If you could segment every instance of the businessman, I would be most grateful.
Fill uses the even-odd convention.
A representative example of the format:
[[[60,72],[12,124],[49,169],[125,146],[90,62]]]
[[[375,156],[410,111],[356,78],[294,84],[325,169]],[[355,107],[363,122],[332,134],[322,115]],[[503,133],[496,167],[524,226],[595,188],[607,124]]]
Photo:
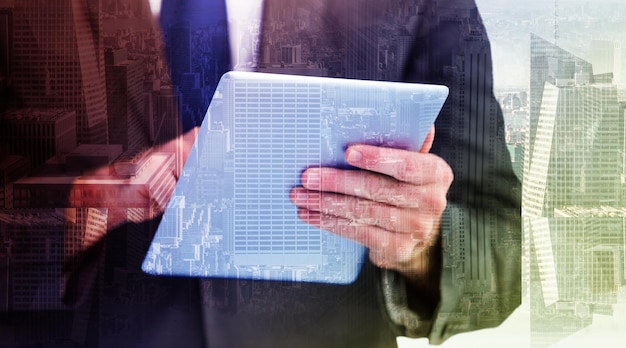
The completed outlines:
[[[218,279],[202,280],[154,277],[142,274],[138,266],[148,247],[144,233],[152,233],[158,217],[142,221],[122,213],[108,218],[107,235],[76,256],[65,273],[63,299],[67,308],[53,312],[44,310],[8,311],[11,342],[20,343],[163,347],[184,345],[190,347],[395,347],[397,336],[426,337],[436,344],[457,333],[498,325],[520,302],[520,261],[519,184],[512,171],[504,140],[502,115],[493,95],[490,49],[485,30],[473,0],[422,0],[418,2],[359,0],[338,3],[324,0],[302,3],[286,0],[265,0],[259,48],[270,49],[286,37],[314,42],[309,53],[324,52],[325,63],[335,76],[444,84],[450,87],[451,95],[421,151],[414,152],[361,145],[348,147],[345,160],[361,171],[343,171],[331,168],[311,169],[302,174],[302,187],[294,188],[289,195],[303,221],[363,244],[369,248],[369,259],[355,283],[345,286],[309,283],[287,284],[277,282]],[[187,71],[177,72],[176,31],[167,26],[187,22],[193,27],[192,17],[203,17],[197,10],[224,7],[191,1],[163,0],[160,27],[166,35],[165,55],[173,84]],[[164,149],[182,146],[181,157],[193,141],[193,132],[198,118],[182,114],[186,135],[180,139],[157,138],[154,145]],[[81,23],[90,22],[95,51],[100,49],[94,7],[68,0]],[[28,330],[28,320],[48,327],[51,320],[71,331]],[[55,85],[49,82],[53,75],[52,66],[42,70],[41,90],[47,94]],[[304,26],[290,20],[293,13],[305,13],[314,20]],[[28,105],[28,96],[20,96],[18,87],[11,99]],[[211,66],[218,72],[225,64],[208,58]],[[382,60],[379,47],[387,45],[389,53]],[[223,54],[224,49],[216,50],[218,39],[213,39],[213,54]],[[392,27],[394,40],[382,41]],[[77,184],[66,193],[73,198]],[[142,195],[152,200],[152,192],[145,191]],[[128,9],[146,9],[138,3]],[[149,297],[132,296],[137,290]],[[176,169],[168,180],[177,180]],[[25,1],[21,10],[30,11]],[[86,325],[77,325],[86,317]]]

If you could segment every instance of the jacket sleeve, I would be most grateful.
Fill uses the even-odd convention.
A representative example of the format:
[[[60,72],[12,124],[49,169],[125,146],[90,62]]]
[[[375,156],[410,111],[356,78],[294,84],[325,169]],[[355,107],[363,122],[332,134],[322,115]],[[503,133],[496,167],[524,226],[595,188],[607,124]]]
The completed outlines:
[[[502,112],[493,94],[492,66],[490,45],[474,0],[458,0],[448,9],[449,2],[440,0],[421,0],[414,43],[406,61],[403,77],[406,81],[447,85],[450,89],[450,95],[436,122],[436,136],[432,152],[443,158],[452,167],[455,178],[448,195],[448,205],[442,219],[439,246],[441,269],[437,303],[420,304],[419,294],[412,293],[399,275],[391,271],[382,271],[382,290],[390,317],[402,334],[411,337],[428,336],[431,344],[439,344],[456,333],[497,326],[521,303],[521,184],[513,172],[509,153],[505,143],[504,123]],[[424,314],[424,308],[432,308]]]

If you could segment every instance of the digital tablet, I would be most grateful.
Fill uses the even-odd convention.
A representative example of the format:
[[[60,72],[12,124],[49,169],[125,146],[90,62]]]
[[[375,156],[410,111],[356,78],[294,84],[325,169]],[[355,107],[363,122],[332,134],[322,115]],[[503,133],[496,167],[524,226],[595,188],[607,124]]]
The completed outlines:
[[[327,166],[351,169],[344,160],[344,151],[349,144],[362,143],[412,150],[419,149],[444,103],[449,91],[446,86],[299,76],[248,72],[228,72],[221,78],[207,112],[192,150],[142,265],[144,272],[157,275],[275,280],[290,282],[316,282],[346,284],[355,280],[366,255],[365,247],[304,223],[297,218],[297,209],[289,200],[289,190],[300,184],[301,171],[312,166]]]

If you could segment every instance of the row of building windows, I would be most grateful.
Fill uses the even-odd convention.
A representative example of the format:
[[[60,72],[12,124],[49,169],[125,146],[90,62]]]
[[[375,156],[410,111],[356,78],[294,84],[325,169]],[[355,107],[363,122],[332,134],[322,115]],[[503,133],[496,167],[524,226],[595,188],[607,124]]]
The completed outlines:
[[[305,246],[291,247],[279,247],[275,246],[271,247],[257,247],[245,246],[247,247],[240,246],[236,246],[234,250],[239,252],[243,251],[252,252],[267,251],[271,251],[272,253],[278,251],[300,251],[317,252],[321,252],[321,247],[309,247]]]

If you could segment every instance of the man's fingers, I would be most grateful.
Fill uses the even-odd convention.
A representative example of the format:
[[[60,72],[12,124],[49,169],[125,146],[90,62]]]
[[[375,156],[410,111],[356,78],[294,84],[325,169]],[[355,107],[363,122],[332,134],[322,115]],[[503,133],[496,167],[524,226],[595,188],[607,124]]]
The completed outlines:
[[[438,183],[432,182],[426,185],[413,185],[402,182],[390,177],[366,171],[342,170],[331,168],[310,168],[302,175],[302,183],[304,188],[314,191],[334,192],[366,199],[403,208],[420,208],[424,211],[435,212],[442,211],[445,207],[447,186],[443,190]]]
[[[361,224],[352,220],[321,214],[321,213],[301,208],[298,211],[298,216],[302,221],[317,227],[354,241],[367,247],[371,253],[375,254],[379,260],[386,260],[387,264],[378,264],[379,266],[391,268],[410,259],[413,254],[414,249],[421,241],[414,238],[412,239],[410,234],[404,234],[391,232],[376,226]]]
[[[360,243],[370,249],[370,259],[380,267],[397,269],[406,267],[406,263],[423,250],[428,248],[429,243],[438,232],[438,223],[447,202],[446,195],[453,178],[451,169],[442,159],[431,154],[365,145],[351,145],[346,152],[347,163],[364,170],[344,170],[333,168],[309,168],[301,175],[302,187],[292,188],[290,198],[298,207],[298,216],[304,222]],[[430,144],[425,144],[422,150],[426,152]]]
[[[356,223],[376,226],[386,230],[402,233],[417,234],[432,230],[434,222],[431,216],[438,216],[439,210],[435,214],[429,209],[408,209],[347,195],[324,192],[312,191],[302,188],[294,188],[290,194],[291,201],[299,207],[321,213],[349,220]],[[443,206],[437,209],[443,210]]]
[[[366,145],[352,145],[346,151],[345,157],[347,162],[356,167],[383,174],[390,176],[400,181],[417,185],[425,185],[437,182],[449,185],[452,181],[453,175],[450,167],[446,164],[444,160],[435,155],[404,150]]]

